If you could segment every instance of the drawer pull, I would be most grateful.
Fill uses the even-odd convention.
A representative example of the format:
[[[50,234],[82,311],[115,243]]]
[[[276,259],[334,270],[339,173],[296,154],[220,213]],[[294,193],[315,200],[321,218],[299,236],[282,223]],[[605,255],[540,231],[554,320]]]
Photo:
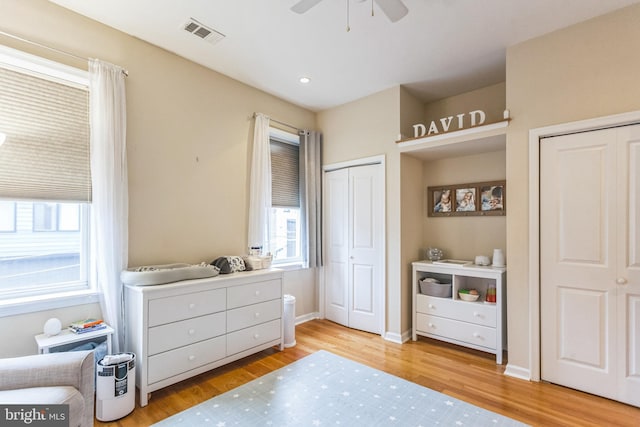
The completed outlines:
[[[476,312],[473,312],[473,316],[477,317],[481,317],[480,313]]]
[[[256,297],[260,296],[260,291],[258,290],[255,291],[255,295]]]
[[[189,335],[193,335],[195,334],[195,330],[194,329],[190,329],[188,332]]]
[[[260,313],[258,312],[256,312],[254,316],[256,319],[260,317]]]
[[[428,308],[430,309],[434,309],[435,307],[434,305],[430,303],[429,305],[428,303]]]
[[[259,339],[260,335],[257,333],[256,333],[253,335],[254,339]]]
[[[195,356],[193,355],[191,355],[188,357],[189,361],[193,361],[195,360]]]
[[[480,334],[476,332],[474,332],[473,335],[474,338],[479,338],[480,336]]]
[[[194,303],[190,303],[188,307],[191,310],[195,308],[196,306],[196,304]]]
[[[431,328],[435,328],[435,325],[433,323],[429,323],[428,326]]]

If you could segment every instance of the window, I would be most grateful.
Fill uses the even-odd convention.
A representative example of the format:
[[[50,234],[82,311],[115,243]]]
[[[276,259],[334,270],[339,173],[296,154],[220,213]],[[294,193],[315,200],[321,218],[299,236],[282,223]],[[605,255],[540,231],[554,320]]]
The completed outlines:
[[[55,225],[57,221],[56,216],[56,204],[50,203],[33,203],[33,231],[56,231]]]
[[[16,204],[13,202],[8,202],[0,201],[0,233],[7,232],[16,232]]]
[[[273,255],[275,264],[292,263],[302,262],[301,231],[300,177],[299,146],[299,139],[296,135],[272,128],[270,135],[271,163],[272,175],[272,214],[270,230],[270,251]]]
[[[80,205],[76,203],[33,203],[33,231],[80,231]]]
[[[7,135],[0,149],[0,301],[37,296],[52,296],[62,292],[90,289],[89,277],[89,215],[91,196],[91,186],[89,148],[89,96],[87,71],[79,70],[0,46],[0,133]]]

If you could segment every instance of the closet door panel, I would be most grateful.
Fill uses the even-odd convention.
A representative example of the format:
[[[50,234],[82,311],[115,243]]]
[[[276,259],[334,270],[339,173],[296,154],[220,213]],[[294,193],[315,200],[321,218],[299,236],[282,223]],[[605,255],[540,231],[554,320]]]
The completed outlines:
[[[325,315],[327,319],[343,325],[348,326],[349,296],[348,270],[349,266],[349,221],[348,210],[349,206],[348,169],[343,169],[325,173],[325,243],[326,252],[325,307]]]
[[[640,125],[618,127],[618,190],[619,198],[618,221],[618,273],[616,277],[619,339],[618,344],[619,400],[640,407],[640,196]]]

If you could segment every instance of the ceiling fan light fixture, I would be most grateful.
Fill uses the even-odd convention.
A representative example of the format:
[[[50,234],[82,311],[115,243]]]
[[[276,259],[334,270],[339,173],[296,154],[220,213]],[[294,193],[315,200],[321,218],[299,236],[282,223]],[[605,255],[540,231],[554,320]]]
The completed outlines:
[[[387,17],[389,21],[393,23],[398,21],[408,14],[408,9],[402,0],[353,0],[358,3],[364,3],[367,1],[371,1],[371,15],[374,16],[374,2]],[[294,12],[300,14],[304,13],[324,0],[297,0],[299,1],[290,8]],[[348,17],[349,13],[349,3],[351,0],[346,0],[347,6],[347,21],[350,19]],[[347,23],[347,31],[349,31],[349,27]]]

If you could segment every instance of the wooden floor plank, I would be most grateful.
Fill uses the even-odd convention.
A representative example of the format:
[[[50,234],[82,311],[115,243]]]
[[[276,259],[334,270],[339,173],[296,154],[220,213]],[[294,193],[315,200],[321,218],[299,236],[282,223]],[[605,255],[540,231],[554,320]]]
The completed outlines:
[[[324,320],[315,320],[296,326],[296,345],[281,352],[272,348],[153,393],[148,405],[142,408],[137,405],[135,410],[123,419],[107,423],[96,421],[96,426],[122,427],[147,426],[302,358],[316,351],[323,349],[484,408],[534,426],[605,426],[640,427],[640,408],[627,405],[552,384],[531,382],[504,376],[504,365],[496,365],[492,355],[425,338],[403,344],[393,343],[383,340],[380,336],[346,328]]]

